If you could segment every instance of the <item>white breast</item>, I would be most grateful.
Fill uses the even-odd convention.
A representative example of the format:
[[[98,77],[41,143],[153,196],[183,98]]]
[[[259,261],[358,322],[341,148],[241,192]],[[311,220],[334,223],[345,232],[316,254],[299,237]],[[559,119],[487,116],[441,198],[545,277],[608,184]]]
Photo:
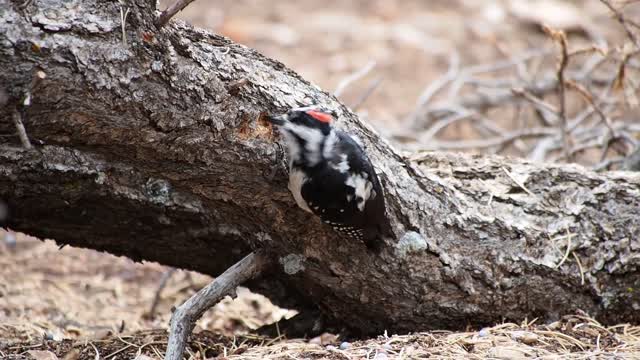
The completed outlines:
[[[303,172],[299,170],[295,169],[290,170],[289,182],[288,187],[292,194],[295,200],[299,207],[308,212],[312,213],[312,212],[307,203],[302,196],[301,191],[303,186],[307,180],[307,178]]]

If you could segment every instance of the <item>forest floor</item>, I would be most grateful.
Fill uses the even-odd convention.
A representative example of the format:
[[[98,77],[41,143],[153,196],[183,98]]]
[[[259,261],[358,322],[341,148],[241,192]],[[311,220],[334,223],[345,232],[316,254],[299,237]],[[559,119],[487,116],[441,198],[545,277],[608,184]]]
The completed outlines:
[[[178,305],[212,279],[194,272],[177,271],[172,274],[162,292],[154,317],[149,316],[156,290],[168,268],[154,263],[135,263],[128,259],[85,249],[66,247],[61,249],[52,241],[43,241],[18,234],[14,240],[0,245],[0,359],[75,360],[162,359],[167,343],[167,329],[172,307]],[[312,339],[265,338],[252,334],[252,330],[294,313],[277,307],[261,296],[240,288],[236,300],[226,299],[208,311],[198,322],[185,358],[202,360],[215,358],[238,359],[456,359],[460,358],[495,359],[590,359],[594,358],[619,359],[640,359],[640,326],[622,324],[606,327],[584,314],[569,315],[552,324],[538,324],[535,319],[524,319],[520,324],[502,323],[491,327],[457,332],[435,331],[405,335],[381,334],[377,338],[347,342],[333,334],[325,334]]]
[[[407,130],[423,93],[458,61],[460,68],[481,64],[491,66],[535,50],[554,49],[554,44],[541,29],[542,23],[567,31],[572,46],[589,46],[596,38],[611,44],[621,43],[624,32],[600,1],[444,0],[261,1],[225,0],[210,2],[200,0],[191,5],[178,16],[196,25],[222,34],[278,60],[327,91],[339,90],[342,102],[357,108],[358,114],[398,146],[416,147],[405,144]],[[65,247],[61,249],[53,242],[0,232],[0,271],[0,359],[161,359],[164,353],[171,310],[212,279],[206,275],[179,270],[170,275],[153,315],[151,309],[158,286],[169,268],[153,263],[135,263],[130,260],[90,250]],[[241,288],[237,300],[226,299],[199,319],[185,359],[407,359],[416,358],[573,359],[608,358],[640,359],[640,327],[627,324],[601,324],[584,314],[569,314],[553,324],[542,324],[533,319],[523,319],[518,323],[504,323],[482,329],[469,328],[459,332],[441,331],[405,335],[383,334],[374,339],[344,342],[331,333],[314,339],[268,339],[251,334],[253,330],[294,313],[276,307],[263,297]],[[438,139],[461,140],[483,137],[471,124],[460,122],[442,129]],[[524,125],[509,113],[497,111],[486,115],[507,130]],[[508,76],[503,72],[490,72],[481,80],[496,86]],[[551,67],[555,56],[541,56],[538,68],[551,59]],[[344,82],[358,72],[367,73],[353,81]],[[637,15],[637,9],[628,8],[626,14]],[[447,90],[433,98],[446,98]]]

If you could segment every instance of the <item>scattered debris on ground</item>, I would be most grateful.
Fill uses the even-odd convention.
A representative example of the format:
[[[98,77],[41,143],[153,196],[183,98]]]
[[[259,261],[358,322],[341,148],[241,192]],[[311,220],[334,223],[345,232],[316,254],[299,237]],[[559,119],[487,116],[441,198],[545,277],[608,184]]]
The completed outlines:
[[[52,241],[41,241],[18,234],[10,245],[0,243],[0,359],[70,360],[99,359],[161,359],[166,348],[168,323],[172,307],[182,302],[209,281],[209,277],[190,272],[176,271],[161,294],[156,319],[149,319],[148,314],[159,280],[168,268],[154,263],[135,263],[127,259],[89,250],[66,247],[60,250]],[[535,320],[518,324],[507,323],[484,329],[470,329],[464,332],[437,331],[407,335],[382,335],[375,339],[362,340],[342,339],[331,333],[309,340],[276,338],[270,339],[250,334],[251,330],[294,313],[276,307],[263,297],[243,289],[236,300],[225,300],[207,313],[199,322],[189,344],[187,359],[394,359],[429,358],[433,359],[472,358],[519,359],[532,358],[566,359],[609,358],[640,358],[640,327],[627,324],[605,327],[585,314],[568,316],[552,324],[537,324]]]
[[[380,336],[376,339],[342,342],[334,336],[324,336],[328,341],[318,339],[304,340],[270,339],[249,335],[225,336],[206,331],[195,333],[190,340],[185,356],[189,359],[343,359],[449,359],[472,358],[513,359],[581,359],[604,358],[629,359],[640,357],[640,327],[627,325],[604,327],[593,319],[577,315],[565,317],[561,320],[548,325],[536,325],[535,321],[521,324],[506,323],[476,331],[456,332],[440,331],[407,335]],[[163,358],[167,343],[167,333],[163,330],[148,330],[129,334],[106,334],[101,338],[84,338],[58,341],[41,339],[28,342],[2,343],[0,353],[4,359],[67,360],[126,359],[150,360]]]

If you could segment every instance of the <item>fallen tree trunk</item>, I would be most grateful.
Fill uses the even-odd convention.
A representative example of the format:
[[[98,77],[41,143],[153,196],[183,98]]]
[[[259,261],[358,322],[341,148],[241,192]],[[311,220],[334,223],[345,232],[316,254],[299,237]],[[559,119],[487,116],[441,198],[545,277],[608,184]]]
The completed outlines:
[[[94,0],[60,6],[57,2],[36,1],[20,10],[15,3],[0,2],[0,61],[0,83],[9,97],[1,113],[0,144],[0,197],[9,207],[8,227],[62,243],[95,249],[217,275],[254,249],[261,248],[281,265],[276,271],[249,286],[287,307],[316,307],[332,322],[368,335],[386,330],[401,332],[540,317],[549,319],[580,309],[606,322],[640,321],[640,176],[630,173],[597,174],[578,166],[546,165],[495,157],[477,157],[432,153],[409,162],[332,97],[278,63],[225,38],[175,22],[159,31],[154,25],[155,2],[142,0],[132,3]],[[378,257],[367,251],[362,244],[341,240],[331,229],[296,206],[286,186],[287,180],[272,127],[262,120],[262,115],[308,104],[322,104],[339,114],[340,126],[359,136],[379,170],[395,234]],[[33,149],[23,148],[10,118],[20,113]]]

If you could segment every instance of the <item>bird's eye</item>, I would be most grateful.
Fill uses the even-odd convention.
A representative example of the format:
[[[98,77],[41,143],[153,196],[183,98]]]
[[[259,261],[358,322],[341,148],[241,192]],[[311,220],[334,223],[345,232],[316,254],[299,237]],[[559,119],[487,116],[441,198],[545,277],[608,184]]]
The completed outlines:
[[[311,110],[310,110],[306,112],[306,113],[313,118],[318,121],[325,123],[331,123],[332,119],[332,116],[328,114],[322,112]]]

